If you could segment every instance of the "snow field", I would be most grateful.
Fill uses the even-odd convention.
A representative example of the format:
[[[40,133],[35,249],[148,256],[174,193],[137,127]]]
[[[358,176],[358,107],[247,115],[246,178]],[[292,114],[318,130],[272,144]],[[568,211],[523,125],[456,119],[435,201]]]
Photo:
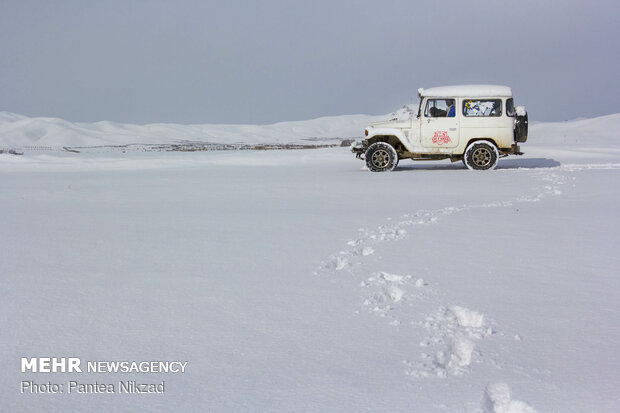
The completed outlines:
[[[496,334],[503,335],[501,327],[480,312],[458,305],[443,303],[444,298],[426,280],[432,285],[432,275],[424,274],[424,278],[417,278],[411,274],[402,275],[380,270],[359,284],[362,289],[361,308],[386,320],[389,325],[394,327],[423,329],[428,336],[418,344],[421,349],[418,360],[404,359],[405,375],[415,378],[461,376],[471,372],[472,363],[484,363],[485,354],[476,350],[476,343],[481,340],[493,338]],[[568,164],[550,168],[541,168],[526,173],[536,182],[533,193],[520,195],[510,199],[500,200],[479,204],[467,204],[405,214],[397,219],[386,218],[387,223],[375,229],[365,228],[358,229],[358,237],[347,242],[348,248],[337,253],[323,265],[323,270],[334,270],[334,262],[344,264],[335,266],[335,276],[344,271],[353,276],[363,278],[366,267],[364,254],[359,254],[360,249],[372,248],[376,252],[383,243],[398,242],[414,236],[415,226],[436,224],[444,217],[479,209],[504,208],[514,208],[524,203],[538,203],[548,198],[562,195],[564,186],[569,182],[574,186],[575,172],[590,170],[620,170],[620,164],[614,163],[599,164]],[[481,407],[486,412],[535,412],[533,408],[524,402],[511,400],[508,384],[500,383],[487,385]],[[436,302],[439,307],[434,313],[429,314],[420,321],[403,322],[411,310],[406,308],[407,302],[412,303],[418,301]],[[522,336],[515,332],[513,340],[520,341]],[[498,365],[497,359],[491,359],[489,363]],[[372,256],[376,262],[381,262],[381,257]]]
[[[402,411],[447,412],[618,411],[618,324],[618,225],[620,152],[615,144],[603,145],[590,124],[593,145],[535,145],[544,139],[530,136],[525,157],[502,159],[496,171],[468,172],[460,163],[402,164],[391,174],[369,174],[344,148],[310,151],[168,154],[27,153],[22,156],[0,155],[0,216],[2,220],[0,313],[17,315],[0,319],[0,330],[12,332],[3,339],[0,382],[3,398],[9,411],[196,410],[225,411]],[[169,393],[160,399],[22,397],[11,390],[19,377],[13,362],[25,354],[74,354],[93,359],[187,358],[189,374],[170,379]],[[570,129],[555,127],[547,136],[571,139]]]

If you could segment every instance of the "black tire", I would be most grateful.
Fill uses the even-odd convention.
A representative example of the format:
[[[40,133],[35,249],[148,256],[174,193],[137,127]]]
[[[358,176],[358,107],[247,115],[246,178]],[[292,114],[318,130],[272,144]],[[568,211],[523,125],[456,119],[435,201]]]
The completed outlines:
[[[491,142],[483,140],[484,141],[476,141],[470,144],[467,148],[464,155],[463,161],[466,167],[471,170],[490,170],[496,168],[499,158],[499,152],[496,146]]]
[[[398,164],[398,155],[395,149],[390,144],[383,142],[377,142],[370,145],[365,153],[365,159],[368,169],[373,172],[385,172],[394,170]]]

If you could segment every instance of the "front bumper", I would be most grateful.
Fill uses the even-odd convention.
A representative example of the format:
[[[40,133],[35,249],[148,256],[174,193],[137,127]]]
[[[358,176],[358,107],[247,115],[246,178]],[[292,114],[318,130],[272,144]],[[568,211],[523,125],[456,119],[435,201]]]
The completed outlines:
[[[357,159],[364,159],[363,156],[364,155],[367,148],[367,142],[368,141],[364,140],[362,141],[358,141],[351,145],[351,152],[355,153]]]

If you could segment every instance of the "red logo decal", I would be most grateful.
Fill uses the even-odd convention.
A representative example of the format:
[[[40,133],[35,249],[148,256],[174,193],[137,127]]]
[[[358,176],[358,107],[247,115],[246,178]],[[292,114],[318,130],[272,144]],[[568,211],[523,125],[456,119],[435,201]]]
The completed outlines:
[[[435,131],[432,140],[432,142],[438,145],[446,144],[451,143],[451,140],[447,133],[447,131]]]

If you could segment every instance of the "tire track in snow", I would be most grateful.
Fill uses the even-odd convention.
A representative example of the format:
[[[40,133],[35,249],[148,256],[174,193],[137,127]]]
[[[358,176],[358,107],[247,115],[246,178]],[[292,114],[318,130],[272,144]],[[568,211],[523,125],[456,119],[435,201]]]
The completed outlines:
[[[520,169],[539,182],[533,194],[519,196],[509,199],[480,204],[466,204],[430,210],[420,210],[411,214],[405,214],[376,228],[360,228],[356,237],[348,242],[346,248],[330,256],[316,273],[321,274],[332,274],[347,273],[360,278],[361,307],[355,312],[365,311],[386,319],[390,325],[401,326],[412,303],[423,301],[437,303],[437,310],[417,322],[410,321],[407,325],[422,329],[427,337],[419,343],[420,353],[417,361],[403,360],[406,375],[416,377],[434,377],[459,376],[468,372],[473,361],[483,357],[476,349],[476,342],[496,334],[497,330],[495,323],[485,315],[462,306],[439,304],[438,293],[429,282],[431,275],[426,273],[424,278],[381,271],[370,274],[364,272],[364,264],[380,244],[402,240],[417,226],[434,224],[447,216],[475,209],[486,208],[504,208],[524,203],[539,202],[546,198],[562,195],[561,187],[576,178],[571,173],[588,170],[620,169],[620,163],[601,164],[568,164],[550,168]],[[514,170],[497,170],[501,173],[514,172]]]

